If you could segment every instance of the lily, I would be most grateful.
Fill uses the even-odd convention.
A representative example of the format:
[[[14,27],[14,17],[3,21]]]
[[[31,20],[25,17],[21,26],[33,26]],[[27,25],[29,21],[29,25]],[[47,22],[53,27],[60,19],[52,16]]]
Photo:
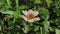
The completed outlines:
[[[30,22],[39,21],[41,19],[39,17],[35,17],[40,13],[37,11],[30,10],[26,11],[27,10],[24,11],[23,9],[22,13],[25,15],[22,15],[22,18],[26,21]]]

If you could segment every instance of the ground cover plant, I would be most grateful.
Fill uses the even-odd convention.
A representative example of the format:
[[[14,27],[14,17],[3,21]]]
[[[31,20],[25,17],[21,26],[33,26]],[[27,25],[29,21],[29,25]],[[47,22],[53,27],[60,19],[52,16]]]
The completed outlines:
[[[0,34],[60,34],[60,0],[0,0]]]

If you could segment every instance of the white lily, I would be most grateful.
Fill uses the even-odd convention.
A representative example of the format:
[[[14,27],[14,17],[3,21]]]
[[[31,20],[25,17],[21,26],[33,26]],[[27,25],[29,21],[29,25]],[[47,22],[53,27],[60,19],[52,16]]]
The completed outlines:
[[[40,13],[37,11],[30,10],[28,11],[23,11],[21,12],[25,15],[22,15],[22,18],[26,21],[30,22],[39,21],[41,19],[39,17],[35,17]]]

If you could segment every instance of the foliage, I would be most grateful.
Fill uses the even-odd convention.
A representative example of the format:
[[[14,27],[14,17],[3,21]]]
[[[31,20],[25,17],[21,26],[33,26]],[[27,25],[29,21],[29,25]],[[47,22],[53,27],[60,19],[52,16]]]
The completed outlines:
[[[6,33],[7,34],[60,34],[60,0],[0,0],[0,34]],[[24,15],[22,14],[22,10],[31,10],[29,9],[35,10],[39,12],[39,13],[38,17],[42,20],[35,22],[31,23],[27,22],[20,16]]]

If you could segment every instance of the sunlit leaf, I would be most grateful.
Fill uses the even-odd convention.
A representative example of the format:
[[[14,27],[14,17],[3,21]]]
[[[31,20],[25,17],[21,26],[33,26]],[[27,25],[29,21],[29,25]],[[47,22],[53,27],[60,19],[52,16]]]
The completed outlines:
[[[49,28],[50,24],[49,21],[43,21],[44,26],[45,28]]]
[[[14,11],[1,11],[1,13],[6,14],[8,14],[13,15],[14,13]]]
[[[39,30],[39,26],[35,26],[35,27],[34,31],[38,31]]]
[[[1,24],[0,26],[0,32],[1,30]]]
[[[47,4],[48,8],[51,4],[53,2],[50,0],[45,0]]]
[[[41,3],[41,0],[34,0],[34,3],[39,4]]]
[[[11,7],[11,3],[10,0],[6,0],[9,7],[10,5]]]
[[[60,30],[58,29],[55,30],[56,34],[60,34]]]

